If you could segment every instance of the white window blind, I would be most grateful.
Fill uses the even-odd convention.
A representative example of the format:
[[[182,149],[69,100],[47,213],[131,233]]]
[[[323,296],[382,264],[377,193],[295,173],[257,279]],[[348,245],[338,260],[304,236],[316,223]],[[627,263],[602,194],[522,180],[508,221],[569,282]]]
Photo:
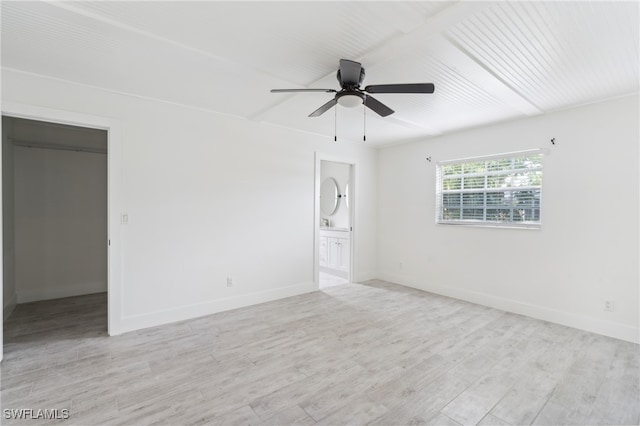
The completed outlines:
[[[436,223],[455,224],[528,227],[536,228],[540,226],[540,218],[542,183],[542,161],[543,155],[541,150],[514,153],[441,162],[437,163],[436,194]]]

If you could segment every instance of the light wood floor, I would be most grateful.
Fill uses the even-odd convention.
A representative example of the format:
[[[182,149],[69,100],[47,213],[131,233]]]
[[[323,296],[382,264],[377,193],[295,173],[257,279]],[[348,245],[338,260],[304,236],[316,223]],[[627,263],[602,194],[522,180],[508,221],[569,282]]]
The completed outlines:
[[[2,408],[69,409],[71,418],[63,424],[225,424],[309,425],[314,424],[372,424],[383,425],[426,424],[452,425],[465,424],[499,425],[542,424],[639,424],[639,347],[633,344],[379,281],[363,284],[347,284],[296,297],[114,337],[106,337],[106,296],[102,294],[20,305],[5,325],[5,359],[1,367]],[[30,422],[2,420],[3,424]]]

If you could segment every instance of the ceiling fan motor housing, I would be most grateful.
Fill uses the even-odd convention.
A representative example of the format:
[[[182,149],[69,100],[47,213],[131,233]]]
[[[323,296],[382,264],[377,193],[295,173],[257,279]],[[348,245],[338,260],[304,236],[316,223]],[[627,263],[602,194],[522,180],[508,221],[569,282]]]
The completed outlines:
[[[357,84],[352,84],[354,85],[347,84],[347,82],[343,83],[341,76],[341,72],[339,68],[336,75],[337,80],[343,88],[359,88],[365,77],[365,71],[364,67],[361,67],[360,72],[359,78]]]

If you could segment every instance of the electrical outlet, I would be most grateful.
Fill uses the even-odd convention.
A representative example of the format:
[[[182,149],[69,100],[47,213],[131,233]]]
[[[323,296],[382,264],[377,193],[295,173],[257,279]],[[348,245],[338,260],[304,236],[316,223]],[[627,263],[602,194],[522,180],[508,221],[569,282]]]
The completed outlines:
[[[226,280],[227,287],[233,287],[233,278],[229,276],[228,276]]]
[[[615,307],[614,305],[614,301],[610,299],[608,299],[604,301],[604,303],[603,307],[604,311],[613,312]]]

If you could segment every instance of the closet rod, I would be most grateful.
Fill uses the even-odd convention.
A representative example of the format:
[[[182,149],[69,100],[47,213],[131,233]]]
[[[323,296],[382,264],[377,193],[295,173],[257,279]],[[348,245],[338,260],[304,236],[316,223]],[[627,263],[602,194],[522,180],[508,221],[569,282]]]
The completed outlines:
[[[65,145],[51,145],[43,143],[7,138],[16,146],[31,148],[47,149],[71,151],[101,154],[107,154],[107,151],[105,149],[91,148],[87,148],[77,147]]]

